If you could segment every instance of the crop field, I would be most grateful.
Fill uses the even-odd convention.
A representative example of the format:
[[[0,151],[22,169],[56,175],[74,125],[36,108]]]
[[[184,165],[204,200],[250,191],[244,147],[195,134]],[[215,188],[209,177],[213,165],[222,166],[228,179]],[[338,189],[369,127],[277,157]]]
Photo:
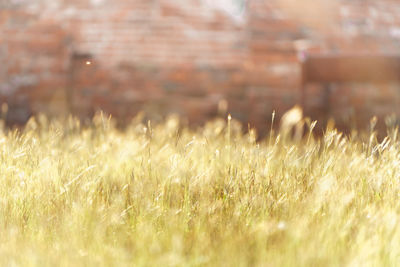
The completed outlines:
[[[396,266],[400,261],[400,141],[396,127],[388,127],[387,138],[377,140],[373,119],[369,130],[343,135],[330,124],[319,138],[312,133],[315,123],[285,116],[280,130],[271,131],[267,137],[258,139],[254,130],[244,131],[234,119],[217,119],[195,129],[182,126],[178,118],[172,117],[159,124],[143,123],[137,118],[124,130],[119,130],[107,116],[97,115],[90,124],[84,126],[74,119],[51,121],[42,116],[31,119],[23,129],[13,131],[0,126],[0,266]],[[306,126],[302,131],[302,121]]]

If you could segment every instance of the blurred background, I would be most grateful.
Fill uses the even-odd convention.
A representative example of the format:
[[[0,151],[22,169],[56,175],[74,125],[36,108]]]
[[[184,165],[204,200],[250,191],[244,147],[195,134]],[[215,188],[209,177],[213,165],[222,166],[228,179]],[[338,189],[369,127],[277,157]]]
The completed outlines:
[[[158,120],[169,114],[177,114],[193,125],[201,124],[212,118],[228,114],[263,131],[267,128],[274,110],[278,117],[301,101],[302,74],[301,61],[306,55],[356,53],[396,55],[400,53],[400,2],[396,0],[301,0],[46,0],[0,0],[0,101],[8,105],[7,120],[11,123],[24,123],[31,115],[43,112],[51,116],[61,116],[72,113],[82,118],[90,118],[99,109],[111,114],[123,124],[142,110],[148,118]],[[374,114],[380,117],[400,113],[400,84],[393,82],[378,83],[349,82],[330,86],[331,94],[327,98],[322,84],[308,85],[306,115],[314,119],[325,120],[332,116],[340,125],[366,125]]]

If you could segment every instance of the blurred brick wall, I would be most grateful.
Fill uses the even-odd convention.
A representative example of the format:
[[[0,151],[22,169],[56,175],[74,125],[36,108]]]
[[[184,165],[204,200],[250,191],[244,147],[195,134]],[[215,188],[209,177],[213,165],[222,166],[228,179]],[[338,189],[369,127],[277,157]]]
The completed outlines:
[[[42,112],[53,114],[66,114],[71,110],[80,116],[90,116],[99,108],[122,119],[129,119],[139,111],[144,110],[151,114],[177,113],[188,118],[192,123],[200,123],[218,114],[218,105],[223,100],[228,101],[228,110],[234,117],[263,129],[270,120],[272,111],[276,110],[279,116],[299,101],[300,75],[298,52],[303,49],[309,52],[375,52],[400,53],[400,2],[395,0],[329,1],[336,5],[329,8],[329,15],[304,8],[303,15],[294,0],[249,0],[243,17],[239,19],[206,4],[203,0],[38,0],[2,0],[0,6],[0,100],[10,105],[9,120],[24,121],[31,114]],[[384,116],[393,112],[400,113],[400,86],[395,84],[380,85],[360,84],[337,85],[330,100],[332,108],[330,112],[337,120],[350,121],[356,116],[361,123],[365,123],[374,115]],[[309,104],[308,114],[316,119],[324,107],[324,98],[320,86],[311,86],[308,94]],[[309,0],[302,3],[316,3]]]

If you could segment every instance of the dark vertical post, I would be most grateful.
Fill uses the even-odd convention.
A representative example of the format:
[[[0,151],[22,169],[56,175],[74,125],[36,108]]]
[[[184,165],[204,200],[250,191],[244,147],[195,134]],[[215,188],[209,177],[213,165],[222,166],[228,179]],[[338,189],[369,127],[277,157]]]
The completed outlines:
[[[323,102],[324,102],[325,106],[324,108],[326,117],[330,117],[329,116],[331,113],[331,104],[330,102],[331,92],[333,89],[333,84],[331,83],[329,83],[324,86],[324,98]]]
[[[301,64],[301,69],[300,96],[300,103],[302,110],[303,108],[303,113],[306,113],[306,93],[307,87],[306,89],[307,83],[307,71],[306,67],[307,55],[306,56],[305,52],[300,52],[298,56],[299,59]]]
[[[74,53],[71,55],[70,64],[66,92],[67,102],[68,108],[70,113],[73,114],[76,112],[76,108],[77,108],[74,102],[76,95],[76,87],[78,82],[79,84],[79,75],[82,70],[82,69],[87,63],[92,61],[92,56],[89,54]]]

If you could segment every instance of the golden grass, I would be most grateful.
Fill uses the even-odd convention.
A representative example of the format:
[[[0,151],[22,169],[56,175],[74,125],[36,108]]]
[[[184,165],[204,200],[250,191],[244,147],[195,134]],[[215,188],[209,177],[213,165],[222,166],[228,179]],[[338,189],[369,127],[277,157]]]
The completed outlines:
[[[125,131],[118,131],[110,120],[98,115],[89,126],[83,127],[75,120],[49,122],[43,117],[32,119],[22,132],[0,129],[0,266],[390,266],[400,263],[400,225],[400,146],[397,131],[393,128],[383,142],[378,142],[372,130],[365,139],[359,133],[346,138],[331,127],[327,129],[324,136],[318,139],[308,132],[301,141],[275,133],[258,143],[254,131],[244,135],[235,121],[216,120],[197,130],[179,127],[179,119],[171,118],[161,124],[153,126],[134,121]]]

